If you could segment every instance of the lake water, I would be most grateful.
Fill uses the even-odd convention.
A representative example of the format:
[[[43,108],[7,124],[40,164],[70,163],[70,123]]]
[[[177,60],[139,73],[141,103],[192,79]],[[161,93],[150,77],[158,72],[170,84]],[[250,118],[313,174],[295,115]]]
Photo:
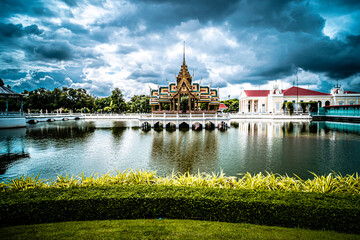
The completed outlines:
[[[142,169],[155,170],[160,174],[175,172],[218,172],[222,170],[229,176],[235,176],[240,173],[247,173],[270,172],[290,175],[294,173],[304,178],[312,177],[309,171],[319,174],[327,174],[334,171],[344,174],[360,172],[360,124],[325,122],[290,122],[234,121],[228,131],[208,130],[197,131],[189,130],[151,130],[147,132],[140,130],[137,121],[91,120],[40,123],[21,129],[0,130],[0,181],[24,174],[37,175],[40,171],[42,178],[56,178],[56,174],[65,174],[76,175],[83,172],[87,175],[94,173],[105,173],[114,169],[122,170],[127,169]]]

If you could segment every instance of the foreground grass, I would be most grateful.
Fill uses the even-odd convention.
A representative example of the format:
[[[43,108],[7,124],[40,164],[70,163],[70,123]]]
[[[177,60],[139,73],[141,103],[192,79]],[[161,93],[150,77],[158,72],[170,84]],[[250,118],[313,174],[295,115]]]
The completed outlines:
[[[83,173],[76,176],[67,176],[58,175],[56,180],[48,179],[39,179],[39,176],[19,176],[14,179],[9,179],[4,182],[0,182],[0,191],[19,191],[28,189],[47,188],[63,188],[78,187],[101,186],[145,185],[174,186],[202,187],[252,190],[281,191],[309,192],[324,193],[339,193],[360,194],[360,178],[357,173],[343,176],[341,174],[331,173],[326,176],[319,176],[313,173],[315,178],[304,180],[295,175],[292,177],[269,173],[264,174],[260,173],[253,175],[247,173],[240,177],[227,177],[222,172],[209,174],[205,173],[192,174],[186,173],[174,173],[164,176],[158,176],[155,171],[131,170],[119,171],[115,170],[115,174],[109,173],[101,175],[97,174],[87,176]]]
[[[215,222],[188,220],[153,219],[143,220],[114,220],[71,222],[16,226],[0,228],[2,239],[297,239],[359,239],[360,235],[338,233],[331,231],[317,231],[304,229],[275,227],[263,226],[251,224]]]

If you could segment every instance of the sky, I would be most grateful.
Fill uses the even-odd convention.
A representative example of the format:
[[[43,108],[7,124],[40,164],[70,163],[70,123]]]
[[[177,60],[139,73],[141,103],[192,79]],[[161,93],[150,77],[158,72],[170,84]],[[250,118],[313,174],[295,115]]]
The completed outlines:
[[[0,77],[16,91],[33,90],[42,87],[49,89],[60,87],[84,88],[90,93],[98,97],[109,96],[114,88],[120,88],[127,99],[134,95],[149,94],[149,87],[157,89],[157,84],[166,85],[167,81],[174,82],[182,64],[183,42],[186,41],[186,62],[195,82],[201,81],[203,85],[210,85],[214,88],[220,86],[220,99],[224,99],[238,97],[241,89],[269,89],[276,85],[284,89],[292,86],[298,77],[298,86],[328,93],[338,79],[344,90],[360,91],[360,1],[342,0],[293,1],[271,0],[186,0],[178,1],[144,0],[123,1],[107,0],[0,0]]]

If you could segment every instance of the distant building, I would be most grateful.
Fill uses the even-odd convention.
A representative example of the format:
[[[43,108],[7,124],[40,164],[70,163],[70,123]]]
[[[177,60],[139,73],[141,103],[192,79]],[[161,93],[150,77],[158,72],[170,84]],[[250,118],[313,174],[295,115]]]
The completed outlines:
[[[221,111],[222,112],[228,109],[228,108],[224,103],[220,103],[218,111]]]
[[[318,102],[318,107],[334,105],[349,105],[360,104],[360,93],[349,91],[344,91],[341,87],[337,85],[332,89],[330,93],[325,93],[293,86],[284,90],[279,89],[276,85],[270,90],[243,90],[240,92],[239,103],[239,113],[282,113],[283,111],[282,106],[284,102],[293,102],[296,108],[296,103],[299,102],[299,111],[301,102]]]

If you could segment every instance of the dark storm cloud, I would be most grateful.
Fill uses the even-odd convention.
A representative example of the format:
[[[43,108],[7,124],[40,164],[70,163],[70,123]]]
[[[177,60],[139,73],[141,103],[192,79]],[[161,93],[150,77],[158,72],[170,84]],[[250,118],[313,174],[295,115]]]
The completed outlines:
[[[272,52],[269,54],[270,58],[265,66],[260,66],[253,69],[251,74],[249,74],[250,79],[257,81],[263,81],[267,79],[269,80],[280,79],[295,74],[297,68],[301,68],[307,71],[319,73],[324,73],[331,78],[347,78],[359,72],[360,72],[360,59],[359,36],[349,36],[347,41],[332,40],[326,36],[319,37],[315,37],[311,35],[302,33],[301,34],[287,33],[289,34],[277,35],[277,40],[273,42],[271,46],[263,45],[271,48]],[[263,47],[258,50],[262,51]]]
[[[74,23],[68,21],[64,21],[61,23],[61,27],[63,27],[71,31],[72,33],[77,34],[85,34],[85,35],[90,33],[91,32],[82,25]]]
[[[114,19],[108,24],[116,26],[125,26],[133,29],[137,27],[139,22],[143,21],[146,25],[149,31],[159,31],[164,28],[173,27],[178,24],[193,19],[198,19],[200,22],[205,23],[209,21],[214,22],[222,22],[230,14],[235,11],[235,7],[238,1],[239,0],[231,0],[227,1],[219,0],[214,0],[210,1],[206,0],[193,0],[173,1],[151,0],[137,0],[129,2],[136,4],[137,9],[136,15],[131,17],[127,16]],[[132,33],[136,35],[136,32]]]
[[[22,70],[20,69],[7,69],[3,70],[0,70],[0,74],[1,78],[8,79],[17,79],[24,78],[26,76],[26,72],[22,72]]]
[[[313,34],[320,34],[325,24],[325,20],[309,6],[303,1],[291,1],[275,0],[273,1],[241,1],[238,6],[238,10],[233,15],[229,17],[229,20],[234,26],[239,25],[243,27],[274,28],[280,32],[284,32],[288,31],[293,32],[305,32]]]
[[[73,55],[72,47],[66,42],[56,42],[58,43],[53,43],[41,45],[35,48],[34,51],[37,56],[41,58],[47,59],[64,60],[68,60],[72,59]]]
[[[69,6],[72,7],[76,7],[77,5],[77,1],[75,0],[61,0],[64,2]]]
[[[99,86],[103,73],[116,76],[121,71],[130,73],[124,81],[133,80],[143,83],[166,83],[166,78],[172,80],[179,71],[178,63],[169,63],[169,56],[168,52],[173,45],[185,39],[199,54],[191,56],[187,60],[191,75],[195,71],[195,81],[204,78],[203,83],[213,81],[213,85],[224,87],[229,84],[248,83],[255,85],[267,84],[269,80],[286,79],[293,75],[297,68],[331,78],[338,77],[360,89],[358,77],[360,70],[360,32],[354,30],[359,25],[360,1],[321,0],[311,1],[293,0],[289,1],[277,0],[268,1],[256,0],[211,1],[205,0],[164,1],[160,0],[137,0],[126,2],[93,0],[79,1],[74,0],[38,1],[2,0],[0,4],[0,67],[0,75],[5,79],[20,81],[17,87],[54,86],[70,84],[66,79],[71,78],[72,82],[88,88],[94,93],[105,94],[113,87],[112,83],[104,83],[104,90]],[[351,17],[352,25],[346,30],[338,32],[331,38],[324,35],[324,28],[328,22],[327,16],[341,16],[340,12]],[[53,69],[48,66],[60,62],[66,70]],[[45,71],[29,72],[29,66],[34,64]],[[85,70],[95,78],[99,78],[96,82],[89,81],[84,74]],[[212,79],[214,73],[220,79]],[[113,65],[119,61],[119,66]],[[151,63],[156,59],[156,64]]]
[[[24,14],[24,13],[29,16],[53,16],[56,14],[46,7],[43,1],[37,0],[28,1],[24,0],[2,0],[0,3],[0,17],[8,17],[14,14]]]
[[[161,76],[159,73],[149,70],[138,69],[131,73],[127,78],[128,79],[134,79],[141,82],[152,82],[161,80],[160,77]]]
[[[43,31],[44,30],[40,30],[37,25],[34,24],[26,27],[24,28],[22,24],[15,24],[7,23],[9,24],[1,23],[0,21],[0,41],[4,40],[7,38],[18,38],[29,34],[40,35]]]

